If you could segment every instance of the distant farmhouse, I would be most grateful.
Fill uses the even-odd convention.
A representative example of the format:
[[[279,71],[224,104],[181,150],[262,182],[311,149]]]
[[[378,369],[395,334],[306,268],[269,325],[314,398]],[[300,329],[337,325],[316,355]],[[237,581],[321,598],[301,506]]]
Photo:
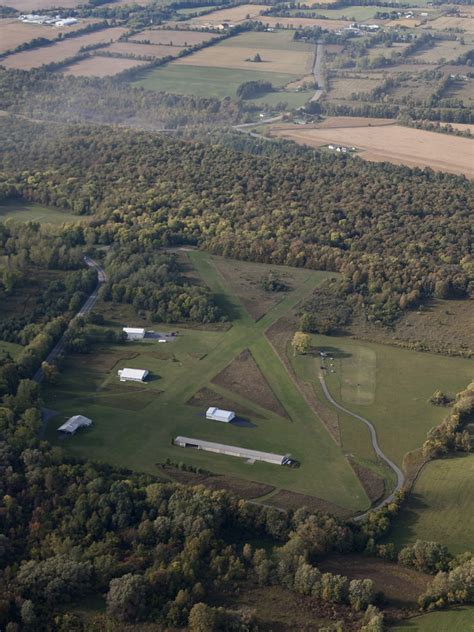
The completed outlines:
[[[120,377],[120,381],[124,382],[127,381],[144,382],[146,378],[149,374],[148,370],[137,369],[127,368],[122,369],[118,370],[118,376]]]
[[[83,427],[88,427],[92,425],[92,420],[82,415],[75,415],[70,418],[62,425],[58,429],[58,431],[68,434],[74,434],[78,428]]]
[[[244,458],[250,461],[261,461],[278,465],[289,465],[293,462],[289,455],[282,455],[254,450],[228,445],[206,441],[189,437],[177,436],[173,443],[177,446],[187,448],[193,448],[226,455]]]
[[[144,338],[147,331],[143,328],[123,327],[123,331],[126,335],[127,336],[127,340],[140,340]]]
[[[235,417],[235,412],[226,410],[220,409],[216,407],[209,407],[206,412],[206,417],[207,419],[219,421],[227,423],[231,422]]]

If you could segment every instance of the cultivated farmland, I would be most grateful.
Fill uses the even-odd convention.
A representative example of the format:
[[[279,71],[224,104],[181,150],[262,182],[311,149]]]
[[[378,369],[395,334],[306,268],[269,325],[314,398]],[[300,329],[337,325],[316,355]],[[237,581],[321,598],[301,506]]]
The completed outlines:
[[[27,70],[47,64],[58,62],[78,54],[81,47],[101,43],[111,42],[118,39],[127,30],[124,28],[116,27],[106,29],[61,41],[48,46],[37,49],[24,51],[6,57],[1,63],[7,68],[11,68]]]
[[[262,16],[257,20],[267,26],[275,28],[279,27],[286,28],[320,27],[326,30],[338,30],[348,26],[349,22],[342,20],[322,19],[287,17]]]
[[[152,44],[179,47],[186,47],[200,44],[214,38],[219,37],[217,33],[197,32],[185,30],[153,30],[149,29],[136,33],[127,40],[133,42],[148,41]]]
[[[58,28],[53,26],[43,25],[27,24],[11,18],[0,19],[0,53],[13,49],[36,38],[55,39],[61,34],[75,31],[97,21],[94,19],[81,19],[78,24],[63,28]]]
[[[126,70],[144,65],[148,63],[147,61],[141,61],[134,59],[116,58],[101,56],[90,56],[66,67],[62,68],[60,72],[66,75],[81,76],[90,76],[101,77],[112,76]]]
[[[244,4],[238,6],[222,9],[209,14],[196,17],[189,20],[188,24],[192,25],[203,24],[218,25],[224,22],[235,24],[245,21],[248,17],[253,18],[259,15],[264,10],[268,8],[266,5],[250,4]]]
[[[472,482],[474,474],[474,455],[457,456],[436,460],[427,464],[422,471],[404,508],[396,520],[394,529],[389,534],[389,539],[395,541],[398,546],[414,543],[417,539],[439,542],[449,547],[450,551],[455,554],[468,550],[474,551],[474,496],[472,492]]]
[[[464,31],[473,32],[474,30],[474,18],[470,17],[458,17],[442,16],[431,22],[430,23],[430,28],[438,30],[453,29],[459,29]]]
[[[55,8],[59,6],[63,8],[73,8],[86,3],[81,0],[5,0],[4,6],[7,6],[18,10],[16,11],[33,13],[40,12],[49,9]]]
[[[377,162],[386,161],[396,164],[405,164],[410,166],[427,167],[437,170],[466,175],[471,178],[474,174],[474,145],[470,139],[454,137],[396,125],[384,126],[368,126],[365,119],[361,119],[360,127],[323,129],[312,126],[304,126],[278,125],[271,128],[271,136],[292,140],[300,144],[316,147],[322,147],[332,143],[354,146],[359,150],[359,155],[364,159]]]

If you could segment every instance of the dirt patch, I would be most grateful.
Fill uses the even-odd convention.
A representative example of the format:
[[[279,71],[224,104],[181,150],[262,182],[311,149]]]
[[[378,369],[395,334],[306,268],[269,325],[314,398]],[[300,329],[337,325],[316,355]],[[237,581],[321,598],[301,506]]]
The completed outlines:
[[[120,58],[115,58],[100,56],[91,56],[82,60],[67,67],[62,68],[60,72],[66,75],[103,77],[116,75],[121,72],[138,66],[142,66],[148,63],[147,61],[141,61],[132,59]]]
[[[255,361],[250,351],[246,349],[239,354],[231,363],[212,380],[213,383],[236,393],[241,396],[282,417],[288,418],[286,411],[274,393]]]
[[[397,564],[374,558],[350,554],[352,555],[335,555],[328,559],[321,561],[318,565],[321,571],[344,575],[351,579],[361,579],[368,578],[373,579],[376,591],[382,591],[390,605],[403,608],[417,608],[417,599],[420,594],[425,591],[428,583],[432,580],[431,576],[414,570],[402,567]]]
[[[179,483],[189,485],[203,485],[209,489],[218,490],[220,489],[228,491],[244,499],[251,499],[260,497],[273,491],[274,487],[263,483],[230,477],[222,475],[209,475],[186,472],[165,465],[164,471]]]
[[[296,328],[294,321],[286,315],[273,324],[265,333],[270,343],[282,361],[288,373],[299,389],[308,404],[324,425],[329,433],[337,444],[341,447],[341,438],[338,418],[337,414],[334,410],[329,408],[318,399],[313,385],[305,382],[296,375],[286,353],[286,349],[288,341],[292,335]]]
[[[198,391],[194,396],[185,403],[189,405],[201,408],[203,411],[212,405],[220,408],[234,410],[238,411],[239,416],[245,416],[260,417],[255,412],[238,404],[234,401],[221,395],[206,387],[204,387]]]
[[[272,136],[292,140],[297,143],[313,147],[319,147],[331,144],[342,144],[348,146],[355,146],[359,151],[358,155],[366,160],[380,162],[387,161],[396,164],[402,164],[414,167],[430,167],[435,170],[463,174],[469,177],[474,177],[474,145],[470,139],[452,136],[405,127],[399,125],[369,126],[361,124],[359,127],[322,129],[311,126],[281,125],[270,128]]]
[[[50,46],[43,47],[36,49],[23,51],[9,56],[2,60],[2,64],[7,68],[11,68],[27,70],[51,63],[58,62],[78,54],[81,47],[93,44],[110,42],[119,38],[127,30],[124,28],[116,27],[114,28],[109,28],[68,39],[55,43]]]
[[[149,41],[151,44],[178,47],[184,47],[196,45],[208,41],[213,38],[217,37],[216,33],[197,32],[182,30],[154,30],[148,29],[135,34],[129,38],[129,42]]]
[[[332,514],[342,518],[350,517],[351,513],[350,511],[323,499],[295,492],[288,490],[282,489],[269,498],[265,503],[286,510],[294,510],[305,507],[312,511],[315,511]]]
[[[358,463],[352,458],[348,456],[348,460],[361,483],[368,497],[372,504],[381,499],[385,491],[385,484],[383,478],[371,469]]]

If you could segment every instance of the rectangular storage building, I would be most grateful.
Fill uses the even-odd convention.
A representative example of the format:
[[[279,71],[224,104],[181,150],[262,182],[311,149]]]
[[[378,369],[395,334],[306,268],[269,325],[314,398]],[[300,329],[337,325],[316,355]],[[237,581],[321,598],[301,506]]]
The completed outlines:
[[[87,427],[92,424],[92,420],[82,415],[75,415],[70,418],[62,425],[58,429],[59,432],[63,432],[69,434],[74,434],[77,429],[81,427]]]
[[[282,455],[243,448],[240,447],[211,442],[199,439],[177,436],[174,441],[174,444],[180,447],[185,447],[208,451],[247,459],[257,461],[262,461],[279,465],[284,465],[290,461],[289,455]]]
[[[145,336],[146,330],[143,328],[139,328],[125,327],[124,326],[123,331],[126,335],[128,340],[139,340],[144,338]]]
[[[216,407],[209,407],[206,412],[206,418],[211,420],[215,420],[227,423],[231,421],[236,417],[235,412],[226,410],[220,409]]]
[[[149,370],[136,369],[126,368],[118,370],[118,376],[120,377],[120,381],[130,381],[143,382],[149,374]]]

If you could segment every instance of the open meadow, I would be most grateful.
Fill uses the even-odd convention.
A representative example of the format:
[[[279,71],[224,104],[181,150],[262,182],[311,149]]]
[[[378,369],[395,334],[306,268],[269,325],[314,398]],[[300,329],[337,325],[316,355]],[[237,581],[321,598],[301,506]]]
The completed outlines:
[[[0,201],[0,221],[11,220],[19,221],[23,222],[30,221],[38,222],[44,224],[57,224],[70,223],[84,221],[85,218],[74,215],[69,211],[46,206],[43,205],[15,199],[11,200]]]
[[[435,170],[444,171],[474,177],[474,144],[471,139],[456,137],[395,125],[375,126],[367,124],[366,119],[360,119],[360,126],[324,129],[317,126],[273,125],[270,131],[271,136],[291,140],[301,144],[313,147],[323,147],[333,143],[356,147],[360,157],[370,161],[385,162],[421,167],[429,167]]]
[[[82,0],[6,0],[3,4],[4,6],[12,8],[22,13],[35,13],[56,8],[59,6],[66,9],[75,8],[86,3]]]
[[[395,542],[399,547],[414,543],[417,539],[439,542],[447,546],[452,553],[457,554],[470,549],[474,554],[474,495],[472,491],[472,482],[474,475],[474,455],[456,455],[451,458],[440,459],[429,463],[424,467],[402,511],[394,523],[394,527],[388,535],[388,539]]]
[[[225,8],[200,16],[191,19],[186,23],[192,26],[201,25],[219,25],[225,22],[233,24],[237,24],[246,20],[246,19],[258,17],[262,11],[268,8],[266,5],[250,4],[244,4],[236,6]]]
[[[81,76],[106,77],[115,75],[125,70],[138,67],[147,64],[148,62],[134,59],[120,58],[115,58],[100,56],[90,56],[61,69],[60,72],[66,75]]]
[[[224,329],[198,329],[174,325],[180,331],[175,341],[165,345],[148,342],[101,347],[91,355],[68,357],[59,385],[45,390],[46,405],[59,413],[48,426],[48,438],[74,454],[156,474],[162,471],[156,465],[168,459],[175,463],[183,462],[223,475],[265,484],[288,493],[299,492],[310,496],[339,513],[367,509],[369,502],[362,486],[344,455],[303,396],[263,334],[273,323],[307,296],[330,273],[285,269],[289,288],[255,321],[216,267],[215,260],[204,253],[192,252],[189,256],[193,266],[231,317],[232,327]],[[176,447],[171,442],[176,435],[181,435],[291,455],[301,463],[296,469],[259,462],[249,465],[243,459]],[[64,441],[57,436],[56,429],[67,416],[79,413],[91,417],[95,423],[92,428]],[[247,421],[243,424],[225,424],[206,420],[203,412],[211,404],[229,406]],[[147,384],[120,383],[116,371],[123,366],[148,369],[152,374]],[[260,268],[262,276],[274,268],[262,264]],[[169,330],[171,326],[153,324],[154,329]],[[256,274],[244,266],[244,278]]]
[[[178,47],[185,47],[197,45],[220,36],[216,33],[202,32],[198,32],[186,30],[153,29],[147,29],[131,35],[128,39],[129,42],[138,42],[147,41],[151,44]]]
[[[82,47],[94,44],[111,42],[117,40],[122,34],[126,32],[126,29],[121,27],[113,27],[57,42],[51,45],[37,49],[22,51],[7,57],[1,60],[1,64],[7,68],[27,70],[40,67],[43,65],[58,62],[78,54]]]
[[[267,16],[259,16],[258,21],[270,28],[285,28],[292,29],[310,27],[319,27],[326,30],[331,31],[339,30],[350,25],[347,21],[343,20],[331,19],[304,18],[296,17],[285,17]]]
[[[448,610],[442,610],[419,616],[406,620],[391,628],[389,632],[472,632],[474,629],[474,606],[464,606],[462,607],[452,608]]]

